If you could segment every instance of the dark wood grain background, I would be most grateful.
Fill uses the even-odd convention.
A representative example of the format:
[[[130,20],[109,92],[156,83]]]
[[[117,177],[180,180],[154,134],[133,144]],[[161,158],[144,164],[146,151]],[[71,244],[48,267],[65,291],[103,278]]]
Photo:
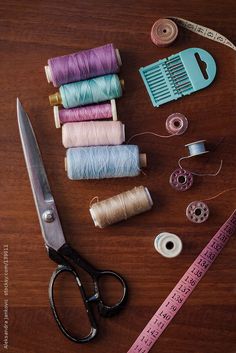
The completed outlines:
[[[208,221],[200,225],[191,224],[185,217],[185,209],[189,202],[208,197],[229,187],[235,187],[236,147],[235,101],[236,97],[235,72],[235,51],[181,29],[177,41],[170,48],[156,48],[150,40],[150,29],[155,19],[171,15],[183,17],[217,30],[235,42],[235,1],[171,0],[114,1],[110,0],[71,0],[31,1],[1,0],[0,43],[1,56],[0,129],[0,166],[1,170],[0,223],[0,274],[1,278],[0,297],[0,322],[1,352],[3,352],[3,246],[9,245],[9,353],[63,353],[67,352],[100,353],[126,353],[142,329],[197,255],[236,206],[236,190],[208,203],[211,214]],[[69,181],[64,171],[64,159],[65,151],[61,143],[61,131],[55,128],[47,96],[56,90],[45,81],[44,68],[48,58],[102,45],[112,41],[120,50],[123,63],[121,75],[125,80],[125,95],[117,102],[119,117],[125,124],[127,137],[146,130],[165,133],[165,121],[168,115],[177,111],[186,114],[190,123],[187,133],[183,136],[165,140],[154,137],[139,137],[135,141],[148,156],[148,167],[144,174],[136,178],[115,179],[94,181]],[[121,314],[111,319],[98,318],[100,334],[92,343],[81,346],[68,341],[59,331],[52,317],[48,300],[48,281],[56,265],[48,259],[43,243],[21,147],[16,118],[16,96],[20,98],[30,117],[37,136],[53,193],[56,201],[67,240],[85,257],[97,267],[116,270],[126,278],[129,286],[129,302]],[[236,273],[235,250],[236,240],[234,236],[185,305],[153,348],[152,353],[236,353]],[[198,93],[155,109],[152,106],[138,72],[139,68],[190,47],[200,47],[209,51],[216,59],[218,69],[216,81],[208,88]],[[90,200],[95,196],[104,199],[139,185],[144,185],[149,188],[154,201],[154,208],[149,212],[102,230],[95,228],[88,211]],[[184,144],[205,138],[212,153],[184,163],[185,167],[203,172],[211,172],[217,169],[221,158],[224,162],[222,172],[216,177],[196,177],[192,188],[185,193],[176,193],[169,185],[169,175],[176,168],[178,158],[186,154]],[[174,259],[163,258],[154,250],[153,243],[155,236],[162,231],[168,231],[180,235],[184,245],[182,254]],[[84,320],[75,304],[78,292],[73,289],[67,309],[73,325],[84,326]]]

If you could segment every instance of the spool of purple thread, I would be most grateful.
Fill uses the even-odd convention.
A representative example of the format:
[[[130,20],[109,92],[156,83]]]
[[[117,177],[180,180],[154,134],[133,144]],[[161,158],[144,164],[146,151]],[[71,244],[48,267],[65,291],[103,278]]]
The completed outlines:
[[[113,44],[109,44],[91,49],[82,51],[68,55],[52,58],[48,60],[48,66],[45,66],[45,71],[48,82],[52,82],[55,87],[58,87],[64,84],[88,79],[94,77],[115,73],[119,72],[119,68],[122,64],[119,52],[119,50],[114,48]]]
[[[86,106],[76,108],[66,109],[61,109],[60,110],[58,106],[54,106],[54,119],[56,128],[60,128],[62,124],[73,122],[78,122],[94,120],[107,119],[113,118],[114,121],[117,120],[117,115],[116,104],[114,98],[109,102],[105,103]]]

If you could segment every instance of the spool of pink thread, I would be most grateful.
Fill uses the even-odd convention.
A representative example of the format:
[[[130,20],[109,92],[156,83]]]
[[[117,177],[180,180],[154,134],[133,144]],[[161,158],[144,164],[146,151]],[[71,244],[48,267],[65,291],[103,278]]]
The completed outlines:
[[[68,109],[61,109],[60,110],[58,106],[54,106],[53,111],[54,109],[54,119],[56,128],[60,128],[62,124],[73,122],[78,122],[94,120],[107,119],[113,118],[114,121],[117,120],[117,115],[116,104],[114,98],[109,102],[105,103],[86,106],[76,108]]]
[[[108,44],[106,45],[91,49],[82,51],[68,55],[61,56],[49,59],[48,62],[48,66],[45,66],[45,72],[48,82],[52,82],[55,87],[58,87],[64,84],[88,79],[94,77],[115,73],[119,72],[119,68],[122,64],[120,55],[119,50],[114,48],[113,44]]]
[[[151,31],[151,39],[153,43],[159,47],[166,47],[172,44],[175,40],[178,34],[178,28],[176,24],[172,20],[168,19],[158,19],[153,25]]]
[[[88,121],[86,122],[77,122],[67,123],[62,126],[62,143],[65,148],[76,147],[99,146],[103,145],[107,146],[112,145],[118,145],[122,144],[125,140],[125,130],[124,125],[119,121]]]

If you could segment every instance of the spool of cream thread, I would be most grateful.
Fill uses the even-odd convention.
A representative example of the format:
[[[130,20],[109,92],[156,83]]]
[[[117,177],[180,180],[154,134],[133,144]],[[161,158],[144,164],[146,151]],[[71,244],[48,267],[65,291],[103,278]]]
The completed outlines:
[[[47,65],[44,67],[47,80],[48,83],[52,83],[53,81],[51,67],[48,65]],[[118,64],[120,65],[118,66],[122,66],[122,62],[120,54],[119,49],[116,48],[115,51],[116,56]]]
[[[133,189],[117,195],[108,199],[98,202],[94,203],[90,208],[90,213],[96,227],[103,228],[107,226],[129,218],[147,211],[151,209],[153,205],[153,202],[150,194],[147,188],[142,186],[133,188]]]
[[[172,233],[165,232],[161,232],[163,233],[158,234],[155,239],[154,242],[154,246],[157,252],[158,252],[163,256],[168,258],[172,258],[177,256],[181,253],[182,249],[182,242],[180,238],[176,235]]]
[[[65,148],[76,147],[98,146],[105,145],[118,145],[122,144],[125,140],[125,125],[118,121],[90,121],[86,122],[81,122],[67,123],[62,126],[62,143]]]
[[[54,120],[56,128],[60,128],[62,123],[60,120],[60,111],[59,106],[54,106],[53,108],[54,116]],[[115,99],[111,99],[113,100],[110,100],[111,110],[111,114],[110,118],[112,118],[114,122],[115,121],[118,119],[117,115],[117,111]],[[76,109],[80,110],[86,108],[86,106],[79,108],[73,108],[71,109]],[[91,119],[86,119],[89,120],[93,120]],[[86,120],[85,118],[84,120]]]
[[[147,166],[147,157],[146,153],[140,153],[139,156],[139,160],[140,168],[146,168]],[[67,173],[68,169],[67,162],[67,157],[64,158],[64,164],[65,170]]]

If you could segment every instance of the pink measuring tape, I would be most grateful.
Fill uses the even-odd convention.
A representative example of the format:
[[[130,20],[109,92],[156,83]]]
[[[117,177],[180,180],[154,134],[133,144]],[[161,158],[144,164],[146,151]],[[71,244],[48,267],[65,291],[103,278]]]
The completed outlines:
[[[232,214],[209,242],[192,264],[165,300],[141,333],[127,353],[148,353],[151,348],[174,317],[197,285],[221,251],[231,236],[236,230],[236,209]]]

